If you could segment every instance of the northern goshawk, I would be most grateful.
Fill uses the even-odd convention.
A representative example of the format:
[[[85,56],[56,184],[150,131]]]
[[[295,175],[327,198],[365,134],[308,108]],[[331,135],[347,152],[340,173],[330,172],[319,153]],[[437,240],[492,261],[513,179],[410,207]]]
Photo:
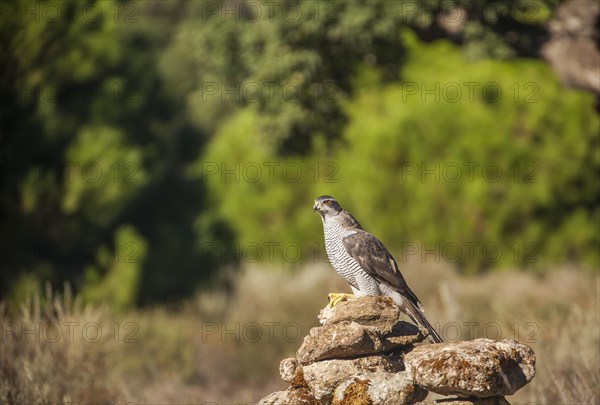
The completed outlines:
[[[382,243],[376,237],[362,229],[357,220],[348,212],[342,209],[336,199],[330,196],[321,196],[316,199],[313,208],[322,217],[326,250],[329,260],[336,271],[342,277],[350,284],[355,296],[376,295],[382,295],[389,296],[412,321],[428,330],[430,340],[435,343],[443,342],[441,338],[425,317],[420,301],[408,286],[401,273],[395,260]],[[330,294],[332,306],[352,295],[348,294]]]

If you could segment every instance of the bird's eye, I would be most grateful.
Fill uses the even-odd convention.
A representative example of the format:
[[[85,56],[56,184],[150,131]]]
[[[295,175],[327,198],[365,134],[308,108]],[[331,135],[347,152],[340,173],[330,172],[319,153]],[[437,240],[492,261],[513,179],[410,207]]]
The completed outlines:
[[[323,203],[326,205],[330,205],[331,204],[331,200],[325,200]]]

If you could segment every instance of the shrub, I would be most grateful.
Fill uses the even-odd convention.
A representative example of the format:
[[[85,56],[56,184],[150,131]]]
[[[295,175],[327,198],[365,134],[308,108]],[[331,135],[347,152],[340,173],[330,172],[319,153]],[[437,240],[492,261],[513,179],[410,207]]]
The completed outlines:
[[[45,296],[34,295],[21,305],[21,313],[14,317],[9,317],[3,304],[0,307],[0,321],[2,325],[2,355],[0,361],[0,402],[10,404],[56,403],[79,402],[114,403],[119,397],[118,383],[111,376],[111,366],[107,360],[110,349],[111,336],[107,333],[110,329],[106,311],[100,308],[84,307],[79,299],[73,299],[69,288],[65,287],[64,296],[53,296],[51,289],[47,287]]]

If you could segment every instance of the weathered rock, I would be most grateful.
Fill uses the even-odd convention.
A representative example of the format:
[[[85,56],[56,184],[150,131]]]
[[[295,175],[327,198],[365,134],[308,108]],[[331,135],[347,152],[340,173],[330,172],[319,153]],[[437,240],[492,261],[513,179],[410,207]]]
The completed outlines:
[[[302,368],[298,362],[295,358],[286,358],[280,362],[280,375],[283,381],[288,382],[293,387],[299,387],[306,386],[304,379]]]
[[[403,365],[400,360],[381,355],[377,355],[348,360],[326,360],[303,366],[304,380],[317,400],[329,402],[335,398],[342,403],[356,403],[349,400],[353,396],[357,398],[363,396],[370,399],[374,404],[382,403],[407,403],[425,398],[426,392],[415,385],[403,370]],[[359,381],[367,381],[368,387]],[[400,398],[405,398],[400,402],[396,402]]]
[[[384,296],[366,296],[341,302],[333,308],[325,307],[319,315],[321,324],[333,324],[345,321],[352,321],[365,326],[374,326],[383,332],[389,331],[401,320],[401,312],[398,306],[394,304],[391,298]]]
[[[373,326],[364,326],[354,322],[344,320],[338,323],[312,328],[297,353],[297,360],[304,365],[317,361],[331,359],[340,359],[351,358],[379,353],[383,353],[400,346],[405,346],[420,341],[424,338],[417,328],[405,322],[399,322],[385,334]]]
[[[417,401],[423,400],[429,393],[416,385],[408,379],[406,373],[379,373],[366,373],[361,376],[351,380],[347,380],[336,388],[334,392],[333,405],[358,404],[371,404],[375,405],[384,404],[411,404]]]
[[[301,388],[291,388],[285,391],[280,391],[274,392],[261,399],[256,405],[320,405],[318,401],[314,398],[309,390],[305,387]]]
[[[411,345],[421,342],[425,340],[428,332],[411,323],[400,321],[390,332],[383,335],[385,347],[393,347]]]
[[[363,297],[338,304],[335,308],[322,310],[321,316],[322,326],[311,329],[297,353],[297,358],[287,358],[280,362],[280,377],[291,385],[287,391],[280,391],[263,398],[260,403],[265,405],[318,404],[407,404],[425,400],[428,390],[444,395],[451,395],[461,397],[434,400],[421,403],[425,405],[509,405],[503,396],[512,394],[529,382],[535,376],[535,355],[529,347],[511,340],[495,341],[484,339],[454,343],[413,346],[424,339],[425,333],[415,326],[400,320],[400,311],[387,297]]]
[[[333,308],[327,307],[323,308],[319,315],[320,324],[324,325],[340,323],[346,321],[355,322],[361,325],[374,327],[384,335],[394,334],[395,329],[401,328],[404,335],[415,335],[415,341],[423,341],[428,332],[415,325],[401,320],[402,313],[398,306],[394,304],[391,298],[386,296],[366,296],[341,302]],[[423,336],[422,340],[419,335]]]
[[[303,364],[308,364],[319,360],[341,358],[348,358],[375,353],[383,350],[383,346],[380,336],[376,335],[375,331],[369,331],[365,327],[353,322],[345,321],[341,323],[312,328],[297,352],[297,359]]]
[[[444,395],[487,397],[511,395],[528,383],[535,376],[535,354],[529,347],[512,340],[495,341],[487,339],[475,339],[477,340],[452,343],[444,343],[420,346],[405,355],[404,360],[406,370],[416,383],[427,390]]]
[[[322,311],[320,316],[323,326],[312,328],[297,353],[298,360],[303,364],[307,364],[317,361],[329,359],[351,358],[385,352],[400,346],[406,346],[423,341],[427,333],[418,327],[400,319],[401,313],[400,309],[387,297],[368,296],[342,302],[333,308],[326,308]]]
[[[504,397],[500,397],[494,396],[496,397],[476,398],[478,397],[464,398],[447,398],[435,400],[429,400],[421,402],[418,402],[418,405],[511,405]]]
[[[258,401],[258,405],[275,405],[284,404],[288,402],[288,392],[287,390],[285,391],[277,391],[270,394],[269,394]]]

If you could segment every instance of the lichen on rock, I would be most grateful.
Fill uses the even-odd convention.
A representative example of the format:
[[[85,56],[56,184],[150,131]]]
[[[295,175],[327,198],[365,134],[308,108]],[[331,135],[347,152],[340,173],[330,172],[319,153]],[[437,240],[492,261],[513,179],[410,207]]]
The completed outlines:
[[[288,390],[275,392],[262,399],[258,404],[297,405],[332,404],[370,405],[401,404],[508,405],[504,395],[511,395],[532,380],[535,374],[535,355],[529,347],[512,340],[475,339],[471,341],[416,345],[425,340],[425,333],[417,326],[402,320],[399,308],[387,297],[361,297],[340,303],[333,308],[325,307],[319,315],[322,326],[312,328],[297,351],[296,358],[286,358],[280,362],[280,377],[291,385]],[[429,391],[454,397],[424,402]]]

